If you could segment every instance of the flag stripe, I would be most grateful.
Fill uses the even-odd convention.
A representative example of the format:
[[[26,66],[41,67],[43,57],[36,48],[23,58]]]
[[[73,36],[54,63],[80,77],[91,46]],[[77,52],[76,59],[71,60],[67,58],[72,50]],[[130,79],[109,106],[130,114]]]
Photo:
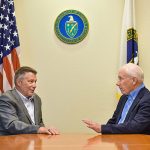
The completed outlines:
[[[8,57],[4,57],[3,60],[3,67],[6,74],[6,76],[10,86],[12,87],[12,81],[13,83],[12,79],[12,76],[11,65],[8,59]]]
[[[15,71],[20,67],[20,63],[18,55],[16,49],[15,48],[13,49],[11,54],[13,67],[14,71]]]
[[[4,92],[3,89],[3,77],[1,72],[0,74],[0,92]]]
[[[20,46],[18,32],[16,24],[15,12],[14,7],[14,1],[12,0],[1,0],[0,13],[0,94],[4,92],[13,88],[14,86],[14,81],[13,83],[14,76],[14,72],[20,67],[19,56],[19,52],[18,47]]]

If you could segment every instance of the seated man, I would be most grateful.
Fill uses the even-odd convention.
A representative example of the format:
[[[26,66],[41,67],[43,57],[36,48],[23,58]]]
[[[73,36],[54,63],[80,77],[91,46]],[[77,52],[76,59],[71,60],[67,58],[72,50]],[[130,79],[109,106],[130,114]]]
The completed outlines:
[[[143,82],[144,78],[144,76],[143,72],[140,67],[134,64],[130,63],[129,63],[120,68],[118,75],[118,80],[117,85],[120,89],[123,95],[121,97],[119,101],[116,109],[112,117],[107,123],[107,124],[102,125],[100,124],[87,119],[82,121],[88,126],[86,127],[88,127],[99,133],[106,134],[123,134],[138,133],[149,134],[150,132],[150,92],[149,90],[145,88],[145,86]]]
[[[35,91],[37,78],[36,77],[37,72],[33,69],[25,66],[18,69],[15,73],[14,80],[15,84],[15,88],[4,93],[0,96],[0,135],[22,134],[24,134],[41,133],[53,135],[59,134],[58,130],[54,127],[48,128],[45,127],[42,118],[41,105],[41,101],[40,97],[36,94],[33,92]]]

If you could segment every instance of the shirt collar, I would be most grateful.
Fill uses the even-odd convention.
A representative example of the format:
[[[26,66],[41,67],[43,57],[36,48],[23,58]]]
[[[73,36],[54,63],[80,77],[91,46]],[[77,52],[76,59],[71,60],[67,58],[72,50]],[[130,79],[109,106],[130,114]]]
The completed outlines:
[[[136,89],[131,92],[130,92],[129,96],[131,96],[133,100],[134,99],[135,99],[139,92],[143,87],[145,87],[144,83],[141,84],[141,85],[136,88]]]
[[[16,89],[17,93],[18,93],[22,100],[33,100],[33,98],[34,96],[27,97],[25,96],[20,92]]]

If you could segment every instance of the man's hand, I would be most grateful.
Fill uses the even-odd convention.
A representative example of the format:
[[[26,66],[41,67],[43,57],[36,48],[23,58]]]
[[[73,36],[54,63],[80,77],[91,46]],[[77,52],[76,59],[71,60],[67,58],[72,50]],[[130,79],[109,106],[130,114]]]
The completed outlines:
[[[99,133],[101,133],[101,124],[94,122],[90,120],[85,119],[83,120],[82,120],[86,125],[87,123],[87,127],[90,128]]]
[[[59,132],[56,128],[52,127],[48,128],[44,127],[41,127],[39,128],[37,133],[42,134],[56,135],[60,134],[59,133]]]

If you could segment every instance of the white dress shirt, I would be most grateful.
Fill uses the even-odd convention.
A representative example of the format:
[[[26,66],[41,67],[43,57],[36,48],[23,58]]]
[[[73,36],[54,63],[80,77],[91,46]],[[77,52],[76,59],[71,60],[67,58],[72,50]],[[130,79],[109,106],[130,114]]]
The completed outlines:
[[[33,97],[28,98],[23,95],[17,90],[16,90],[20,96],[25,106],[26,107],[32,121],[32,124],[35,124],[34,109],[34,106]]]

